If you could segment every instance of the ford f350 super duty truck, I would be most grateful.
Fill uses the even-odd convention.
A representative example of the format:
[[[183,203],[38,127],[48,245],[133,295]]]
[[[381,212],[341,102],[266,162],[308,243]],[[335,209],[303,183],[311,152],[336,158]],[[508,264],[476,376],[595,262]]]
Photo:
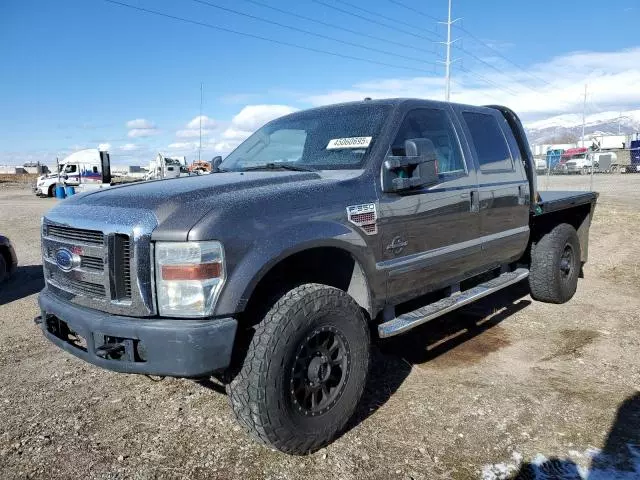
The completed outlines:
[[[256,439],[288,453],[308,453],[330,442],[346,424],[360,400],[368,373],[371,338],[399,335],[438,316],[527,278],[533,299],[560,304],[572,299],[588,250],[588,232],[598,194],[585,192],[537,192],[534,161],[518,116],[502,106],[479,107],[410,99],[391,99],[342,104],[293,113],[264,125],[226,158],[213,175],[177,179],[123,186],[68,198],[49,211],[42,220],[42,250],[46,285],[39,297],[41,315],[36,319],[46,338],[72,354],[95,365],[120,372],[194,378],[215,376],[225,382],[236,417]],[[421,298],[430,302],[415,308]]]

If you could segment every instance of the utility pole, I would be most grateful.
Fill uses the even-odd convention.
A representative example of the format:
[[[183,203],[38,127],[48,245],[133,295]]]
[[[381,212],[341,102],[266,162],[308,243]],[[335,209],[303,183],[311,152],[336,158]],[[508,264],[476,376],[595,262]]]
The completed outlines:
[[[439,42],[446,46],[446,61],[444,62],[445,68],[445,101],[450,101],[451,83],[451,64],[457,60],[451,60],[451,45],[458,40],[451,40],[451,26],[460,19],[451,20],[452,0],[448,0],[448,16],[446,22],[438,22],[447,25],[447,42]]]
[[[450,84],[451,76],[450,74],[451,64],[451,8],[452,0],[448,0],[448,15],[447,26],[446,61],[445,68],[446,66],[445,81],[445,101],[450,101]]]
[[[587,88],[587,84],[585,84],[584,89],[583,107],[582,118],[582,148],[584,148],[585,140],[585,130],[586,114],[586,110]]]
[[[621,132],[621,126],[622,112],[619,112],[618,123],[618,133],[620,136]]]

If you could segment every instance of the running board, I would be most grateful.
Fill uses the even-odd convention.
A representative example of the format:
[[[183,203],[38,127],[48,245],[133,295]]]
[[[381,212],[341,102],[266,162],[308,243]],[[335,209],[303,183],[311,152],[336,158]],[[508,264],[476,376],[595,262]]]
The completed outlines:
[[[523,280],[529,276],[529,270],[525,268],[519,268],[514,271],[502,274],[498,277],[465,291],[456,293],[443,299],[410,312],[401,315],[378,326],[379,337],[384,338],[394,336],[403,333],[429,321],[511,285]]]

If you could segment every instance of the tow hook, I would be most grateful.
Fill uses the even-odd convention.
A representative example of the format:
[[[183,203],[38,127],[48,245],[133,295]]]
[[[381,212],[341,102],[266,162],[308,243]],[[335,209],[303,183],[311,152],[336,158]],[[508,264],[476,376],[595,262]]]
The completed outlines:
[[[35,324],[39,326],[43,324],[43,320],[41,315],[39,315],[35,317],[33,321],[34,321]]]
[[[104,359],[117,359],[121,357],[125,353],[126,349],[124,344],[120,343],[108,343],[110,344],[105,344],[99,347],[95,350],[96,355]]]

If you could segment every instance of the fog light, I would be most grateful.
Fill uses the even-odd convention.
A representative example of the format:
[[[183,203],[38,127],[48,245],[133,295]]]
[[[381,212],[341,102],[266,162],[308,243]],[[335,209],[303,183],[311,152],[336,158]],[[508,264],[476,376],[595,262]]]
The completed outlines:
[[[135,342],[135,349],[136,357],[140,359],[140,361],[145,362],[146,362],[148,358],[147,355],[147,348],[144,342],[140,341]]]

